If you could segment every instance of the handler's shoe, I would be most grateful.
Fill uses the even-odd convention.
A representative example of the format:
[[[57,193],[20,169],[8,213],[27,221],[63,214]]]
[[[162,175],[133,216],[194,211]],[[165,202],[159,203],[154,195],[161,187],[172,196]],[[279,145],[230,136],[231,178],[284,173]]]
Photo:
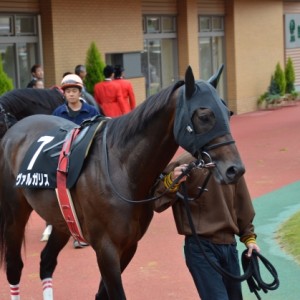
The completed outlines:
[[[48,241],[50,235],[52,231],[52,225],[48,225],[45,229],[42,235],[42,237],[40,241],[43,242]]]
[[[76,240],[74,240],[73,245],[75,249],[83,248],[87,246],[89,246],[89,244],[88,243],[80,242]]]

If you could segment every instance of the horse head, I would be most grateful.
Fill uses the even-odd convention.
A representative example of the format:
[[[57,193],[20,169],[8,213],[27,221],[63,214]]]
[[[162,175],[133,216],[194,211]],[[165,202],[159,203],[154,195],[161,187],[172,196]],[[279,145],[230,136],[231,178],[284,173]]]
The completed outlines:
[[[235,182],[244,174],[245,170],[231,134],[229,123],[230,113],[225,103],[219,96],[215,88],[219,80],[223,67],[223,65],[215,75],[210,78],[208,82],[200,80],[195,81],[191,67],[188,67],[185,77],[185,85],[182,87],[177,99],[177,104],[174,128],[174,135],[178,144],[197,158],[202,158],[207,162],[213,162],[216,166],[213,170],[214,175],[218,181],[226,184]]]

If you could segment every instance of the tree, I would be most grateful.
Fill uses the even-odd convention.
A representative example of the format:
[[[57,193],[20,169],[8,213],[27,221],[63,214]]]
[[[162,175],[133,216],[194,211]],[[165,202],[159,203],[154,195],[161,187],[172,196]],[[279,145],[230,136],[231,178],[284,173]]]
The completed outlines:
[[[285,75],[283,70],[280,65],[280,63],[277,63],[274,75],[274,81],[276,86],[278,87],[279,93],[282,97],[285,93],[286,85]]]
[[[8,77],[6,73],[4,72],[3,67],[1,55],[0,56],[0,95],[1,95],[9,91],[13,90],[13,84],[12,79]]]
[[[285,72],[286,86],[285,93],[290,94],[292,94],[295,90],[295,85],[294,87],[295,79],[295,73],[293,63],[291,58],[289,57],[285,68]]]
[[[280,88],[276,81],[275,80],[274,75],[272,75],[271,78],[270,84],[268,90],[268,94],[273,95],[280,95]]]
[[[92,42],[87,52],[86,65],[86,67],[87,75],[85,79],[85,85],[88,92],[93,95],[94,93],[94,85],[99,82],[104,80],[103,70],[105,66],[105,64],[103,61],[95,43],[96,42]]]

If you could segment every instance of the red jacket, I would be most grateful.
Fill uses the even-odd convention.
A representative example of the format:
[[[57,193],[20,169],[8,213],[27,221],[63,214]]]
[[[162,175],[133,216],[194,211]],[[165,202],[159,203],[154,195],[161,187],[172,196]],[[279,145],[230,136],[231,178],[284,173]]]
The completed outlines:
[[[130,110],[132,110],[136,107],[136,103],[135,96],[133,90],[133,88],[131,82],[127,80],[122,78],[117,78],[119,79],[115,79],[115,82],[119,84],[121,88],[123,97],[125,101],[127,100],[129,104],[130,108]]]
[[[111,80],[107,80],[97,83],[94,87],[94,97],[97,102],[100,106],[105,116],[112,117],[116,117],[124,114],[129,112],[130,110],[129,106],[123,98],[121,88],[118,84]]]

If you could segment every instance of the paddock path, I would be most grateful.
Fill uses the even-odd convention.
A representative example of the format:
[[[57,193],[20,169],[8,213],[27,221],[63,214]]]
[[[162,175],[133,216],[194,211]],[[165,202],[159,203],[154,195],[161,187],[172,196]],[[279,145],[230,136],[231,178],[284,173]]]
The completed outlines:
[[[274,240],[274,233],[279,225],[292,214],[299,209],[300,179],[300,102],[293,105],[273,110],[260,111],[231,117],[232,131],[246,168],[246,177],[257,213],[255,224],[259,235],[259,241],[263,252],[277,268],[281,282],[280,289],[265,296],[261,293],[262,299],[282,300],[288,291],[288,300],[298,299],[299,295],[300,266],[294,263],[291,258],[284,254]],[[132,262],[122,275],[128,300],[163,300],[170,299],[191,300],[198,299],[193,283],[185,265],[182,250],[182,237],[177,234],[170,210],[160,214],[155,214],[154,218],[147,233],[140,243],[138,250]],[[94,253],[90,247],[77,250],[73,249],[71,240],[59,256],[58,266],[54,276],[54,294],[56,300],[74,300],[93,299],[99,283],[99,276]],[[44,244],[38,241],[44,228],[44,222],[34,213],[27,228],[27,243],[24,261],[25,265],[21,285],[22,300],[42,300],[39,276],[39,255]],[[0,300],[9,300],[9,291],[4,272],[0,271]],[[256,299],[252,294],[245,292],[245,300]],[[296,280],[289,280],[288,273],[292,277]]]

